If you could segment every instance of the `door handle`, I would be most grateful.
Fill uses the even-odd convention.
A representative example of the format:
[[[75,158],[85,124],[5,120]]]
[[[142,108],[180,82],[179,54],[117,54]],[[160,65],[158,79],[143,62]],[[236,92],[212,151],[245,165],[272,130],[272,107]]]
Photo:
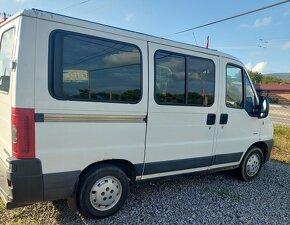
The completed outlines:
[[[207,125],[214,125],[216,120],[216,114],[208,114],[207,117]]]
[[[227,124],[228,120],[228,114],[221,114],[220,119],[220,124]]]

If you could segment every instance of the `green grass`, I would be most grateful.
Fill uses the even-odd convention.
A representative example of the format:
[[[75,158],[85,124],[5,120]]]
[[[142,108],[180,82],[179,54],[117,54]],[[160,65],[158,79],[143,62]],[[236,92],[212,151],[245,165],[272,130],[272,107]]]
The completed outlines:
[[[289,127],[278,125],[279,126],[274,126],[274,146],[272,152],[271,158],[277,160],[290,164],[290,127]]]
[[[281,149],[290,153],[290,127],[282,126],[279,125],[274,127],[274,147]]]

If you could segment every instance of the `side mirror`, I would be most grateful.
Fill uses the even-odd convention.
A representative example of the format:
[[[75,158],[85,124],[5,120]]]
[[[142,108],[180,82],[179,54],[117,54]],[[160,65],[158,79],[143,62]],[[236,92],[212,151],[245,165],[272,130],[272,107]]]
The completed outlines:
[[[267,97],[261,96],[260,95],[259,102],[259,103],[257,115],[258,118],[266,118],[268,116],[269,112],[269,101]]]

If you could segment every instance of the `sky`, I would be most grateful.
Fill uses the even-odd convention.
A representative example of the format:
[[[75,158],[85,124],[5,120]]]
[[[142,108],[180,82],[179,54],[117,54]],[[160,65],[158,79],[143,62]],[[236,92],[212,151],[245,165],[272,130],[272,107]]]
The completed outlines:
[[[245,64],[248,69],[266,74],[273,73],[290,73],[290,2],[262,11],[213,25],[176,35],[174,33],[252,10],[276,3],[282,0],[220,0],[216,1],[212,0],[65,0],[61,1],[57,0],[0,0],[0,13],[5,12],[12,15],[24,9],[28,9],[35,8],[56,13],[126,29],[191,44],[205,47],[207,36],[209,36],[209,47],[232,55],[238,58]]]

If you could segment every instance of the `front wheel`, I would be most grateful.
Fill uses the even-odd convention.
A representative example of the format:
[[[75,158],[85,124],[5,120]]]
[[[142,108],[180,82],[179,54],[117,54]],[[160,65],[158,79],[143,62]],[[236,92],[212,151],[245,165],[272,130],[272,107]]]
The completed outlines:
[[[256,177],[259,173],[263,164],[264,159],[262,151],[259,147],[254,146],[246,153],[238,169],[237,170],[238,175],[241,179],[245,181],[249,181]]]
[[[81,213],[88,217],[94,218],[102,218],[107,217],[117,212],[123,205],[126,199],[129,192],[129,184],[128,179],[124,172],[116,166],[108,164],[103,164],[94,167],[81,176],[77,193],[77,204]]]

